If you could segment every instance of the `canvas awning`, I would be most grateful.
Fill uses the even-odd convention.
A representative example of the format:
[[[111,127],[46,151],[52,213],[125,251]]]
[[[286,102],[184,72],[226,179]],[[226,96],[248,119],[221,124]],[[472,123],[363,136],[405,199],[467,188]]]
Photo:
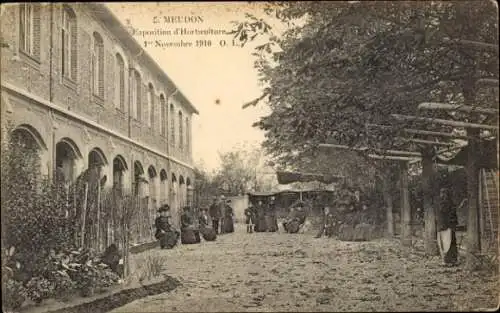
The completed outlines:
[[[343,180],[344,176],[327,175],[307,173],[278,171],[277,174],[277,179],[279,184],[288,184],[296,182],[305,182],[318,181],[327,184],[338,182]]]

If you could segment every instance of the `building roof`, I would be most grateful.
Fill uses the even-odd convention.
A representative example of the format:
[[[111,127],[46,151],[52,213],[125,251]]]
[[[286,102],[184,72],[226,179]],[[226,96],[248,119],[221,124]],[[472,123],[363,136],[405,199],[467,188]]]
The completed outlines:
[[[85,4],[94,14],[112,33],[118,37],[123,45],[138,55],[141,55],[149,66],[160,74],[161,78],[165,79],[170,84],[178,91],[177,95],[179,95],[182,101],[187,105],[188,109],[192,111],[192,113],[199,114],[199,112],[196,108],[168,76],[162,68],[158,64],[144,49],[130,33],[117,17],[106,5],[101,3],[90,2]]]

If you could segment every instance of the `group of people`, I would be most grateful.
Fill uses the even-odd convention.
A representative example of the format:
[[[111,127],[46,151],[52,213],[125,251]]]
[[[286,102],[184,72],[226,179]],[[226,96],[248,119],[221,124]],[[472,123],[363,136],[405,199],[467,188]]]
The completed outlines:
[[[159,215],[155,220],[155,229],[156,227],[155,237],[160,243],[161,249],[170,249],[177,245],[179,238],[182,244],[193,244],[200,243],[202,238],[206,241],[212,241],[216,240],[218,234],[229,233],[234,232],[234,212],[231,206],[231,200],[226,200],[224,196],[219,197],[221,198],[214,197],[213,202],[209,209],[205,208],[201,208],[197,219],[191,207],[187,206],[183,208],[183,212],[180,219],[180,231],[176,229],[171,222],[171,212],[168,204],[162,205],[158,211]]]
[[[249,206],[245,211],[247,230],[248,233],[257,232],[277,232],[279,229],[277,218],[277,210],[274,199],[272,197],[269,202],[265,203],[260,199],[255,206],[253,205]],[[291,207],[289,214],[282,224],[284,230],[289,233],[297,233],[302,225],[305,223],[307,215],[304,202],[300,201]]]
[[[226,199],[222,194],[219,199],[216,197],[213,198],[213,201],[209,208],[209,214],[212,221],[212,227],[216,234],[233,233],[234,231],[234,211],[231,205],[231,199]],[[204,219],[205,223],[209,223],[207,215]],[[206,209],[202,209],[206,213]]]
[[[246,219],[247,233],[258,232],[274,232],[278,231],[277,215],[275,203],[272,197],[269,202],[265,204],[262,200],[258,200],[257,205],[250,205],[244,212]]]

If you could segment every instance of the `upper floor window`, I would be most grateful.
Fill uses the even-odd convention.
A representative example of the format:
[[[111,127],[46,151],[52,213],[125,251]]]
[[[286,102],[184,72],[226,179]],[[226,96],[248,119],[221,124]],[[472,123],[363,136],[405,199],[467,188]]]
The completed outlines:
[[[115,63],[116,63],[115,82],[115,107],[119,108],[123,113],[125,110],[125,64],[123,59],[121,55],[117,52]]]
[[[20,10],[19,11],[20,15],[19,24],[19,44],[20,50],[33,57],[39,58],[40,54],[40,4],[33,4],[25,3],[19,5]]]
[[[132,112],[131,113],[132,117],[138,120],[141,120],[141,96],[142,98],[141,91],[141,78],[139,72],[131,68],[130,75],[130,94],[131,108]]]
[[[148,85],[148,104],[147,102],[148,108],[149,117],[148,120],[148,125],[149,127],[153,127],[154,123],[155,108],[154,103],[154,99],[155,95],[154,91],[154,87],[150,82]]]
[[[183,116],[181,111],[180,110],[178,114],[179,120],[179,148],[182,150],[184,142],[183,133]]]
[[[93,93],[99,97],[104,98],[104,44],[101,35],[94,31],[93,37],[92,58],[91,56],[92,68],[92,79]]]
[[[166,132],[167,114],[167,109],[164,95],[162,93],[160,96],[160,108],[161,112],[160,117],[160,127],[161,135],[166,136]]]
[[[170,144],[173,145],[175,145],[176,136],[175,135],[175,115],[174,108],[173,104],[170,104],[170,126],[171,140]]]
[[[76,16],[73,10],[69,6],[64,5],[62,9],[62,25],[61,32],[62,58],[62,72],[63,76],[70,79],[74,81],[76,80],[77,68],[77,29]]]

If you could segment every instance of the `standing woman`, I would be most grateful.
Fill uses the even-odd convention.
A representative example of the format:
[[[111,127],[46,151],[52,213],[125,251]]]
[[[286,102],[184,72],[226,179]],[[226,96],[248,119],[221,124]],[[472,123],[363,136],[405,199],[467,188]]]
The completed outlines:
[[[456,265],[458,256],[458,250],[456,240],[456,228],[458,221],[456,209],[451,199],[450,193],[448,188],[440,188],[440,202],[438,218],[438,236],[437,240],[441,255],[445,264],[448,265]]]
[[[233,233],[234,231],[234,211],[232,207],[231,206],[231,201],[230,199],[226,201],[224,216],[224,233]]]

